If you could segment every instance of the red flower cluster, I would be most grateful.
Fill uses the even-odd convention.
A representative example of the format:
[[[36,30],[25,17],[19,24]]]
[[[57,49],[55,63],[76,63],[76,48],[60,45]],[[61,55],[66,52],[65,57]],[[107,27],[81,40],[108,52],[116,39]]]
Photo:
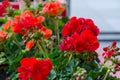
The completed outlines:
[[[10,6],[9,0],[5,0],[2,2],[2,6],[5,8],[8,6]]]
[[[26,32],[26,30],[33,28],[37,26],[37,28],[40,28],[39,24],[40,26],[41,24],[45,19],[43,16],[39,16],[37,17],[30,11],[28,10],[24,12],[19,16],[15,16],[13,21],[12,22],[12,30],[16,33],[22,33]]]
[[[35,59],[37,58],[32,57],[30,58],[23,58],[20,63],[22,64],[20,65],[22,66],[18,67],[18,72],[20,72],[19,76],[18,74],[19,79],[24,80],[30,80],[28,79],[32,80],[30,79],[35,80],[46,80],[47,77],[50,73],[51,68],[52,70],[52,61],[51,63],[50,59],[40,60]]]
[[[7,38],[7,36],[6,32],[5,32],[1,30],[0,31],[0,41],[1,41]]]
[[[91,19],[79,18],[78,20],[76,17],[72,17],[70,20],[70,21],[67,22],[63,28],[62,32],[62,36],[69,36],[73,34],[75,32],[79,34],[80,33],[84,30],[91,30],[94,34],[96,37],[100,32],[98,28]]]
[[[104,58],[108,58],[106,59],[113,57],[111,56],[115,56],[120,55],[120,52],[118,52],[120,49],[120,47],[119,49],[116,45],[116,41],[113,41],[111,45],[102,49],[105,51],[102,55]]]
[[[58,2],[50,2],[46,4],[45,5],[42,11],[43,14],[48,14],[49,15],[56,16],[60,13],[64,11],[66,9]]]
[[[70,19],[70,22],[69,20],[63,28],[62,33],[62,34],[65,38],[62,42],[60,46],[60,48],[63,52],[63,50],[71,51],[71,50],[75,52],[83,52],[85,50],[92,51],[96,50],[99,46],[99,41],[98,43],[97,35],[99,34],[99,30],[92,20],[90,19],[86,19],[82,18],[76,19],[78,18],[74,17]]]
[[[85,30],[80,33],[82,34],[75,33],[70,37],[65,38],[62,42],[60,46],[60,49],[63,50],[72,51],[70,50],[77,52],[83,52],[85,50],[92,51],[96,50],[99,46],[99,43],[97,37],[95,36],[94,35],[90,30]]]
[[[4,16],[6,12],[6,7],[10,6],[10,4],[8,0],[4,0],[3,2],[2,0],[2,5],[0,7],[0,16]]]

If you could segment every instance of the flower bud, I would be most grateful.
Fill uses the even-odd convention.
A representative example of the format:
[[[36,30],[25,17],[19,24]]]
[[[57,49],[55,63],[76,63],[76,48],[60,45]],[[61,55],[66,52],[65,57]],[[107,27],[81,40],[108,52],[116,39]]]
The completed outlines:
[[[112,46],[116,46],[117,42],[116,44],[116,41],[113,41],[112,44]]]
[[[81,80],[81,78],[79,77],[77,77],[76,80]]]
[[[116,64],[115,63],[114,68],[118,68],[119,66],[120,65]]]
[[[90,61],[91,59],[89,55],[87,58],[87,61]]]
[[[84,71],[84,75],[88,74],[86,73],[88,72]]]
[[[7,36],[6,32],[5,32],[1,30],[0,31],[0,41],[2,41],[6,39],[7,37]]]
[[[118,52],[118,55],[120,55],[120,52]]]
[[[115,51],[116,51],[120,50],[117,46],[115,49]]]
[[[116,74],[116,71],[114,71],[113,74]]]
[[[36,10],[36,14],[39,14],[39,10]]]
[[[104,51],[108,51],[108,47],[104,47],[103,49]]]
[[[116,63],[120,66],[120,62]]]
[[[75,72],[73,75],[74,79],[75,78],[78,76]]]
[[[27,42],[26,45],[26,49],[30,50],[34,45],[34,42],[31,40]]]

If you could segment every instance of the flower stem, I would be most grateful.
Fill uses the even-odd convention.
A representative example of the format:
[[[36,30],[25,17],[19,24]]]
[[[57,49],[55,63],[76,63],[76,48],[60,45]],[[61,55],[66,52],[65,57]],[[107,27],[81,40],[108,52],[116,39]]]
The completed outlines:
[[[72,54],[70,54],[70,56],[68,60],[68,64],[69,63],[72,57]]]
[[[20,50],[22,50],[22,49],[19,42],[16,38],[14,34],[13,37],[15,41],[16,46],[17,45]]]
[[[42,42],[42,46],[44,50],[46,57],[48,58],[47,52],[48,54],[48,52],[45,46],[45,44],[43,38],[40,40],[42,40],[41,44]]]
[[[59,31],[58,18],[56,18],[55,23],[55,29],[57,38],[58,44],[59,46],[60,40],[60,36]]]
[[[13,53],[7,48],[6,47],[4,43],[3,46],[11,55]]]
[[[47,58],[47,56],[40,45],[39,46],[39,42],[37,42],[38,49],[42,52],[44,58]]]
[[[107,80],[106,79],[110,71],[109,69],[108,69],[103,80]]]

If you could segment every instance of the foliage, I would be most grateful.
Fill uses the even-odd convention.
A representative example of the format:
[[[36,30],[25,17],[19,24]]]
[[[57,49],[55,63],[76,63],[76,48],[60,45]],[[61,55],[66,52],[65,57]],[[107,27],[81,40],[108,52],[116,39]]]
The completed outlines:
[[[58,2],[56,2],[52,0],[53,1],[49,1],[45,3],[47,4],[41,4],[41,3],[35,8],[31,5],[30,7],[30,3],[28,7],[24,10],[26,11],[21,12],[18,10],[14,10],[14,11],[11,15],[5,14],[10,17],[8,18],[10,19],[0,19],[0,21],[3,21],[4,23],[1,28],[0,33],[0,70],[6,72],[8,79],[9,80],[19,80],[17,79],[26,80],[79,80],[120,80],[119,78],[111,76],[110,73],[115,73],[120,70],[120,62],[118,58],[116,57],[120,55],[119,49],[116,45],[116,42],[114,42],[109,46],[105,48],[104,49],[105,52],[103,54],[104,61],[105,62],[101,63],[98,57],[98,53],[95,50],[99,48],[99,42],[97,37],[99,34],[99,29],[94,23],[92,19],[79,18],[73,17],[69,19],[68,17],[62,16],[61,15],[62,13],[65,9],[65,5],[63,5]],[[106,65],[107,61],[111,61],[112,64]],[[10,6],[5,7],[9,9]]]

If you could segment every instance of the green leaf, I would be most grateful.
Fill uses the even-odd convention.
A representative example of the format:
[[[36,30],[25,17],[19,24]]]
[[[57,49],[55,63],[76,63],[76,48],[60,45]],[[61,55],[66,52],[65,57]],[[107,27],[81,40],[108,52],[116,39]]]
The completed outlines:
[[[51,70],[50,74],[48,78],[50,80],[54,80],[56,78],[56,74],[55,70]]]

